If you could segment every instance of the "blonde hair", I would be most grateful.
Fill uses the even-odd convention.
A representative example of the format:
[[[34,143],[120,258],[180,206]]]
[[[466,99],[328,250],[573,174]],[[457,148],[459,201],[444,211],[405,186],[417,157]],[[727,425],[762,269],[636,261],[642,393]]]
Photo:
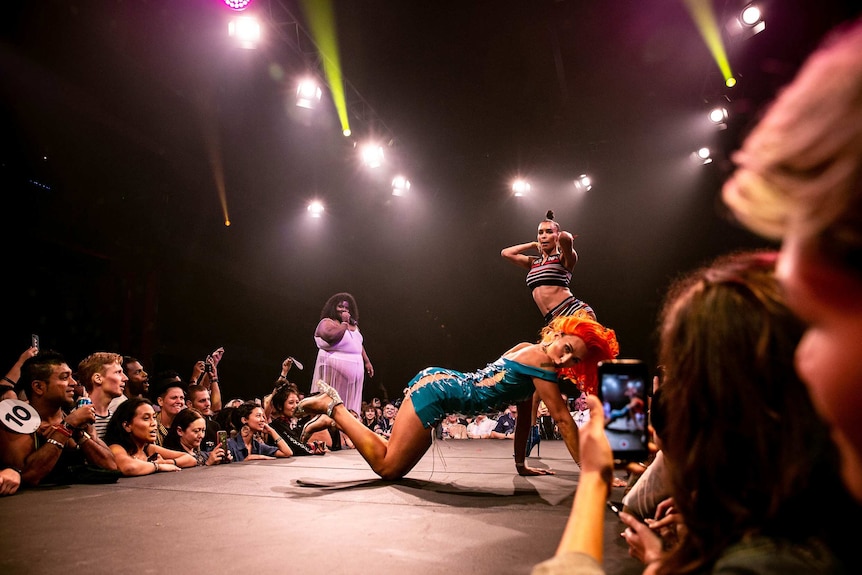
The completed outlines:
[[[94,385],[92,378],[95,374],[100,373],[104,374],[105,366],[113,364],[118,364],[123,365],[123,356],[119,354],[108,352],[96,352],[83,359],[78,366],[76,377],[80,383],[84,386],[88,393],[93,391]]]
[[[750,229],[768,238],[780,239],[790,230],[806,239],[816,240],[821,250],[838,258],[851,258],[858,269],[862,250],[862,19],[834,31],[806,61],[794,81],[782,91],[733,157],[737,170],[723,187],[723,199],[739,220]]]

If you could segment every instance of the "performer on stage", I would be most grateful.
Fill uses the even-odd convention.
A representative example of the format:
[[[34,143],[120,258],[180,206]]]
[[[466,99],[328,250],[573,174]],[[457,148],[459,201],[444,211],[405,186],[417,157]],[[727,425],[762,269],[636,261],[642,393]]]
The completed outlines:
[[[385,479],[402,479],[420,460],[431,445],[432,433],[428,430],[450,413],[472,415],[492,411],[513,402],[529,410],[535,390],[545,402],[574,460],[579,461],[577,428],[559,390],[559,382],[562,377],[575,377],[590,389],[595,387],[597,362],[617,356],[619,348],[614,332],[582,314],[558,317],[544,328],[539,343],[523,342],[508,350],[498,359],[484,368],[470,374],[436,367],[427,368],[416,375],[408,385],[408,391],[396,417],[389,441],[370,430],[350,413],[335,390],[321,380],[317,385],[323,393],[303,399],[295,413],[326,413],[350,439],[375,472]],[[520,475],[553,475],[552,471],[528,467],[525,462],[527,436],[530,419],[525,417],[517,421],[514,444],[515,466]]]
[[[578,261],[578,255],[573,246],[574,236],[570,232],[562,230],[560,224],[554,220],[554,211],[548,210],[545,218],[538,226],[537,240],[504,248],[501,252],[501,256],[512,263],[528,270],[526,282],[532,293],[533,300],[544,317],[546,326],[553,318],[563,315],[570,315],[579,311],[585,311],[594,321],[597,315],[589,305],[575,297],[569,288],[574,268]],[[539,256],[524,254],[531,250],[538,250]]]

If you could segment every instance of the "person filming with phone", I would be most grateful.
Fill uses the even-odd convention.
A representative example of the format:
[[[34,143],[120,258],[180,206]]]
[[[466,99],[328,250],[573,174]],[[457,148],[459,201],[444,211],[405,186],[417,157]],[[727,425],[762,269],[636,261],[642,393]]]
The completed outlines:
[[[724,256],[676,281],[670,288],[660,314],[659,359],[665,373],[661,388],[661,405],[666,417],[662,433],[662,446],[671,500],[659,505],[656,517],[643,523],[627,513],[619,513],[631,554],[648,564],[646,572],[661,574],[725,572],[767,573],[788,572],[850,573],[858,555],[856,534],[834,519],[835,510],[854,518],[860,509],[840,480],[837,449],[793,365],[794,353],[805,327],[788,309],[775,276],[775,252],[748,252]],[[581,475],[570,518],[555,557],[535,567],[532,575],[563,573],[601,573],[604,510],[614,463],[606,434],[602,406],[597,397],[589,397],[590,420],[581,430]],[[656,533],[676,522],[678,540],[667,549]]]

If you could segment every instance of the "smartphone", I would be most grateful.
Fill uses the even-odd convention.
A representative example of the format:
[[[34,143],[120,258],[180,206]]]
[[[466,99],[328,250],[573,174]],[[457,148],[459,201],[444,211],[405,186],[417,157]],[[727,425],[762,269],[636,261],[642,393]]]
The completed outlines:
[[[613,453],[615,464],[624,464],[630,462],[639,462],[645,460],[649,454],[648,445],[647,394],[651,380],[645,364],[638,359],[615,359],[598,363],[598,375],[599,379],[598,396],[604,406],[605,432]]]
[[[224,461],[228,461],[228,456],[227,458],[228,450],[228,444],[227,446],[228,436],[227,431],[223,430],[219,430],[217,433],[218,443],[224,450],[224,454],[222,460]]]
[[[38,335],[36,334],[31,334],[31,347],[33,347],[38,351],[36,352],[40,351],[40,340]]]

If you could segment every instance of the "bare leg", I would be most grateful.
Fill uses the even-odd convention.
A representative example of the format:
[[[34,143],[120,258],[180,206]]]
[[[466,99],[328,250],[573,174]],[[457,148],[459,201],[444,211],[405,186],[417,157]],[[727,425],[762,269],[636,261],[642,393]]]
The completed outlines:
[[[423,426],[413,407],[411,399],[407,397],[403,402],[394,421],[391,437],[388,441],[367,427],[357,419],[342,405],[336,406],[332,413],[332,417],[343,432],[349,437],[363,457],[380,477],[388,480],[401,479],[414,467],[431,446],[431,431]]]

